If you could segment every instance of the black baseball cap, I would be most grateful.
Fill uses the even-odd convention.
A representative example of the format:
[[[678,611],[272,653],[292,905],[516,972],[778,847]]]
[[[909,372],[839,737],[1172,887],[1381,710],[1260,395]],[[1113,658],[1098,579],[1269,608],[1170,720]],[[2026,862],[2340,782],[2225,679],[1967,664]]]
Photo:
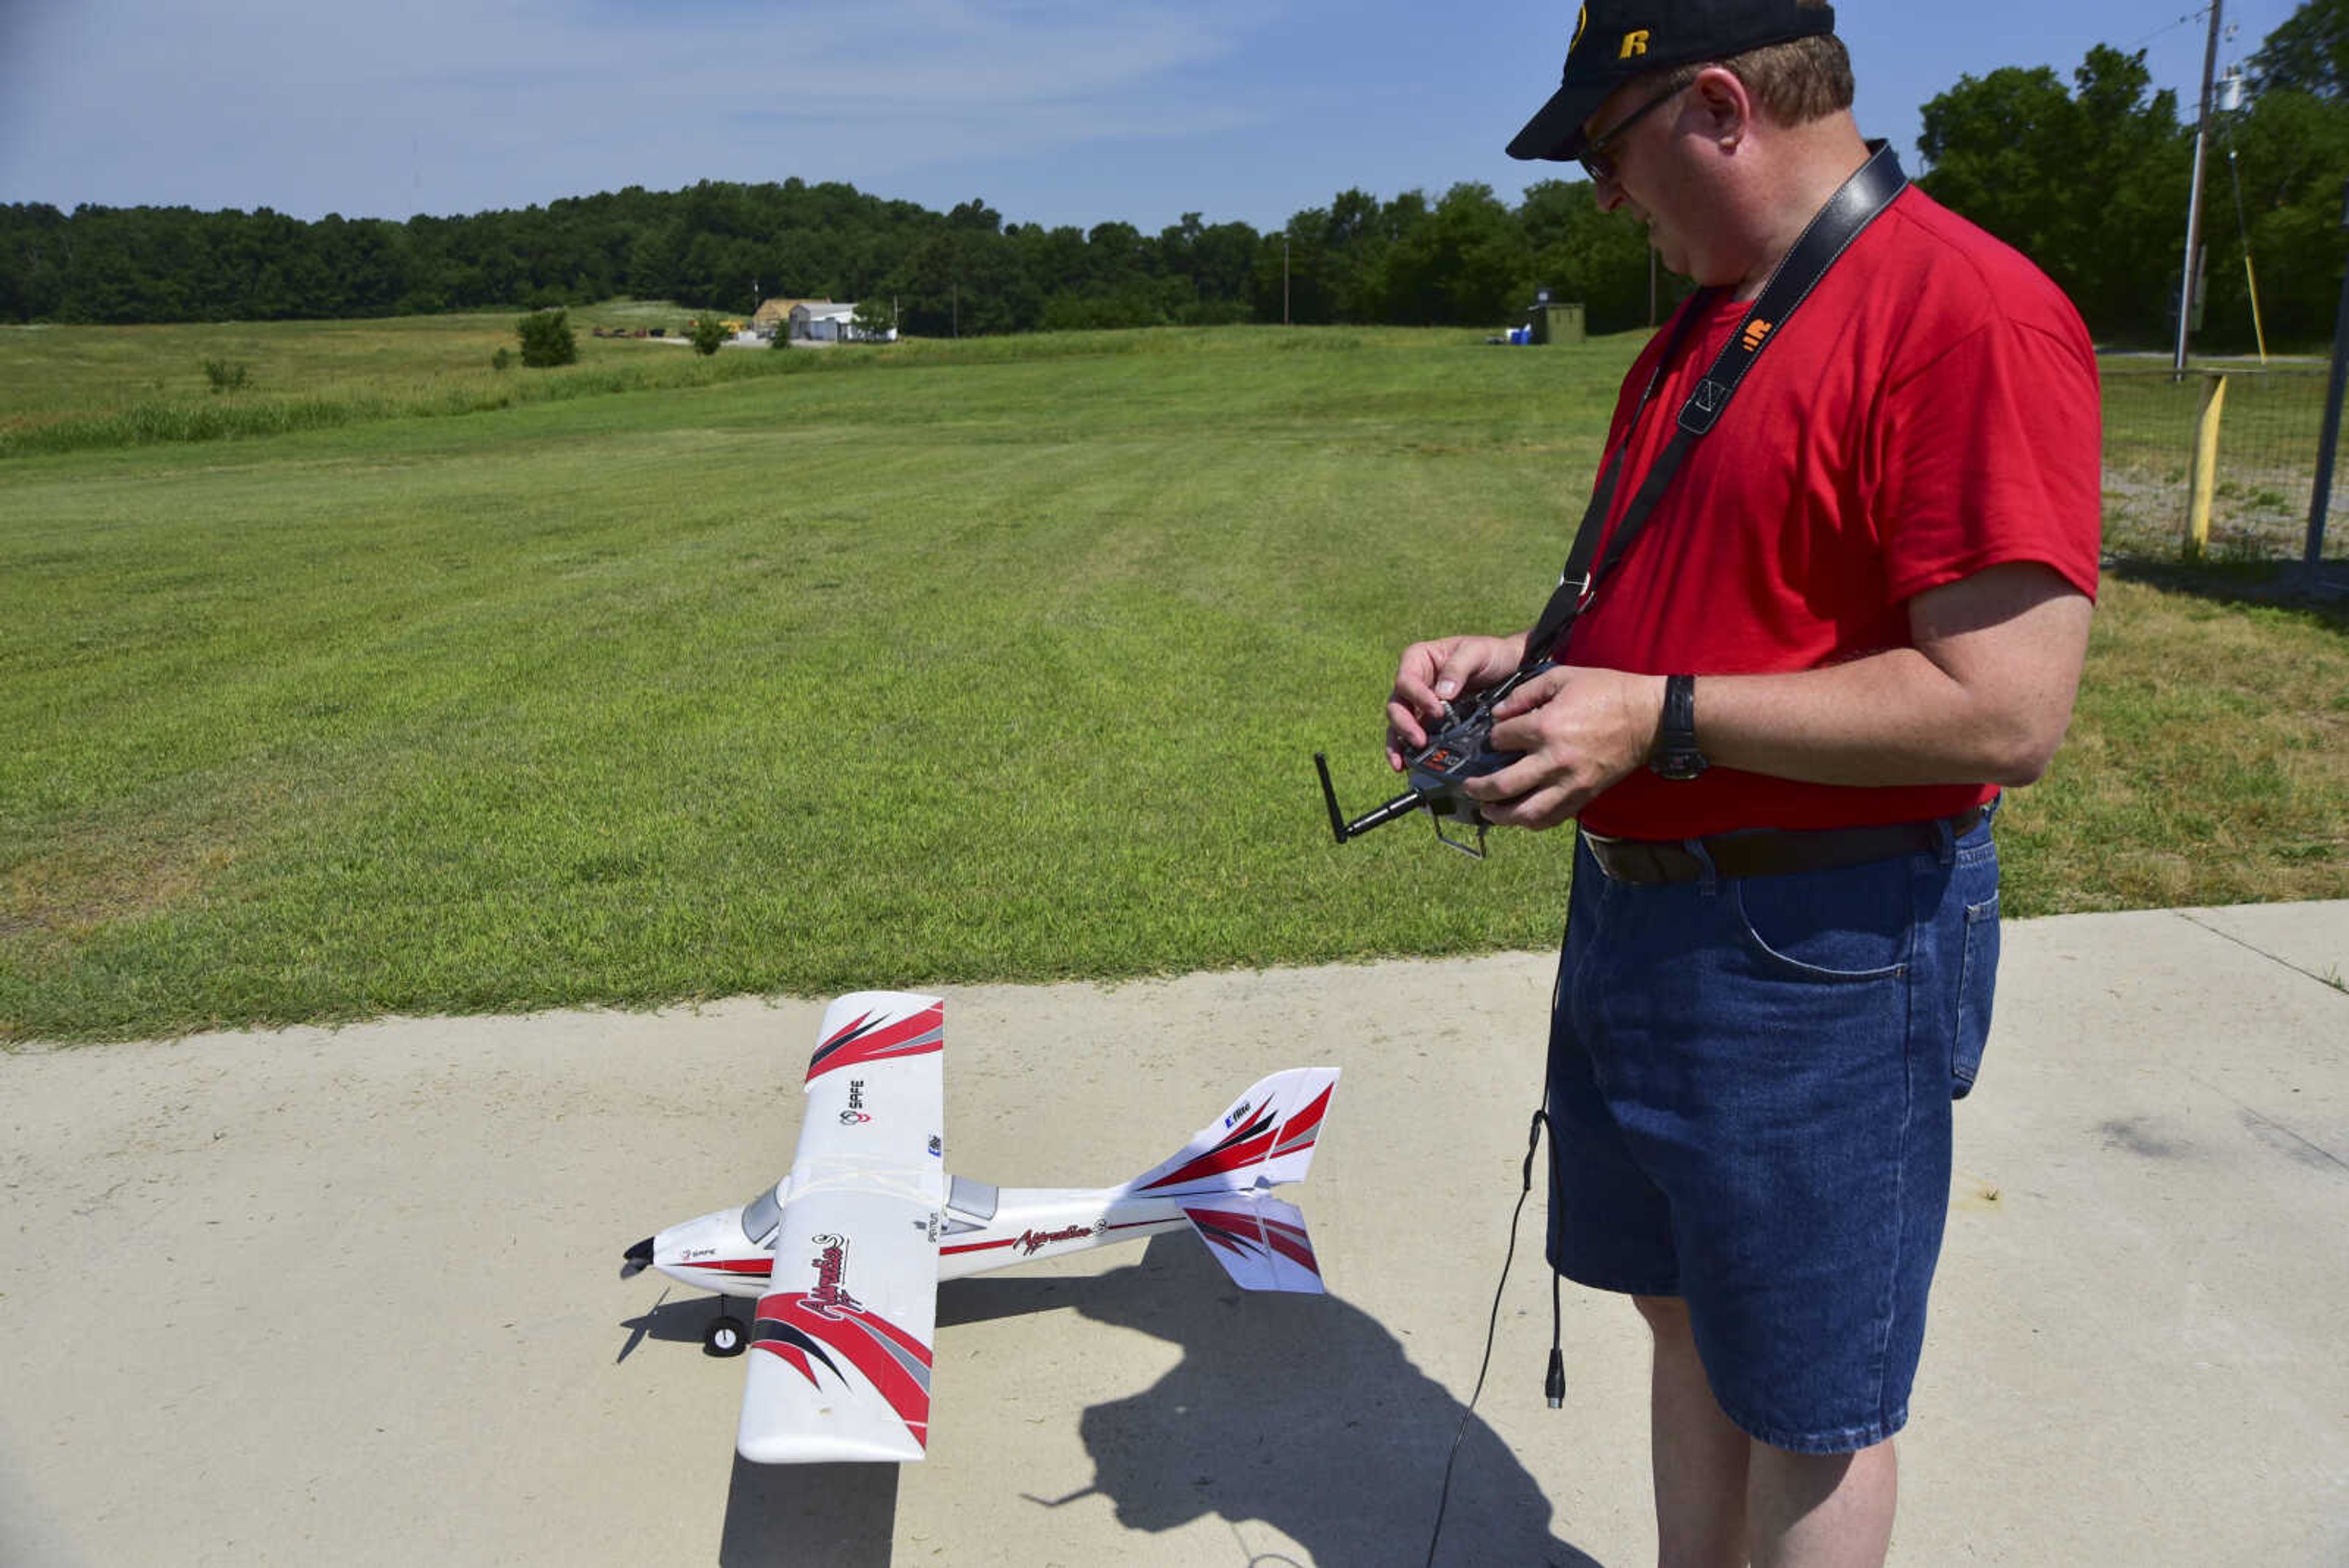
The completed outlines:
[[[1561,87],[1508,145],[1507,153],[1516,159],[1568,161],[1579,157],[1584,148],[1583,124],[1608,96],[1625,82],[1686,64],[1722,59],[1756,47],[1834,32],[1832,5],[1804,6],[1795,0],[1590,0],[1582,5],[1565,62]]]

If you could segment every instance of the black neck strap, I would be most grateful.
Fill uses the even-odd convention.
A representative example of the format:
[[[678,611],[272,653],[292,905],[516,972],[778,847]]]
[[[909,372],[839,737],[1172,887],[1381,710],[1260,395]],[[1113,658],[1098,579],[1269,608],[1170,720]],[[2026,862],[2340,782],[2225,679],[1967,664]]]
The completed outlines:
[[[1609,459],[1575,538],[1561,580],[1537,619],[1526,649],[1526,668],[1563,653],[1558,642],[1645,528],[1651,514],[1695,441],[1712,430],[1766,346],[1783,333],[1789,318],[1859,234],[1890,204],[1908,182],[1888,141],[1870,141],[1870,158],[1822,207],[1785,254],[1681,411],[1672,437],[1646,474],[1626,512],[1609,536],[1605,557],[1593,564],[1633,432],[1694,324],[1708,312],[1717,291],[1705,288],[1684,305],[1617,449]]]

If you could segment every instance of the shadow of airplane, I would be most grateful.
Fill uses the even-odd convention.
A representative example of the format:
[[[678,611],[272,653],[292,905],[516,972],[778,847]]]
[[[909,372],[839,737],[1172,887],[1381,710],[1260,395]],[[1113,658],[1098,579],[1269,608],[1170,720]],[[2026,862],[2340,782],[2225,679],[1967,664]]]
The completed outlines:
[[[1341,1298],[1243,1293],[1185,1236],[1154,1239],[1138,1263],[1094,1277],[973,1279],[941,1287],[941,1327],[1068,1306],[1092,1320],[1150,1334],[1181,1347],[1184,1359],[1149,1389],[1089,1407],[1078,1419],[1096,1475],[1089,1494],[1106,1496],[1125,1528],[1159,1533],[1207,1516],[1271,1524],[1324,1565],[1415,1564],[1424,1561],[1446,1457],[1463,1414],[1462,1403],[1411,1364],[1395,1335]],[[1537,1568],[1601,1568],[1595,1559],[1551,1532],[1552,1507],[1532,1477],[1483,1422],[1472,1419],[1459,1456],[1437,1563]],[[1030,1498],[1040,1508],[1075,1501]]]
[[[1071,1309],[1093,1321],[1149,1334],[1181,1347],[1184,1359],[1150,1388],[1089,1407],[1075,1418],[1094,1467],[1094,1485],[1066,1499],[1021,1495],[1040,1510],[1101,1494],[1125,1529],[1158,1533],[1208,1517],[1268,1523],[1304,1548],[1311,1563],[1361,1568],[1424,1562],[1447,1455],[1464,1413],[1461,1402],[1412,1365],[1395,1335],[1344,1299],[1240,1292],[1188,1237],[1160,1236],[1133,1264],[1098,1275],[965,1279],[940,1285],[937,1323],[942,1334],[966,1324]],[[899,1475],[895,1465],[759,1466],[735,1458],[719,1560],[729,1568],[890,1568]],[[1551,1532],[1552,1506],[1532,1477],[1482,1421],[1471,1419],[1461,1448],[1436,1563],[1537,1568],[1602,1568],[1596,1559]],[[627,1322],[622,1360],[647,1339],[697,1345],[715,1306],[706,1299],[663,1302]],[[1237,1542],[1235,1562],[1278,1568],[1295,1561],[1276,1553],[1249,1558]]]
[[[678,1302],[669,1302],[669,1290],[666,1289],[647,1312],[620,1324],[630,1332],[616,1357],[615,1365],[624,1362],[648,1339],[669,1344],[700,1344],[707,1324],[719,1312],[723,1298],[698,1294]],[[748,1320],[751,1303],[736,1300],[726,1303],[732,1315]]]
[[[750,1463],[735,1455],[719,1557],[728,1568],[890,1568],[899,1473],[895,1465],[853,1464],[770,1466]],[[752,1303],[699,1295],[671,1303],[666,1291],[649,1310],[620,1324],[628,1332],[615,1362],[625,1361],[648,1339],[669,1345],[699,1346],[706,1326],[722,1305],[734,1315],[748,1320]]]
[[[719,1560],[723,1568],[890,1568],[900,1467],[892,1464],[759,1465],[737,1457],[734,1461]]]

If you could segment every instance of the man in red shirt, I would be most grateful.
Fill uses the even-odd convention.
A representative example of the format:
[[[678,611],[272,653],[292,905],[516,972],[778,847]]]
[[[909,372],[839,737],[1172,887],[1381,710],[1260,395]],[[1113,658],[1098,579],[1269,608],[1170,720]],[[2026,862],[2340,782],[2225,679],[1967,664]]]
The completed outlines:
[[[1501,703],[1492,740],[1522,760],[1464,786],[1492,824],[1581,827],[1550,1050],[1551,1264],[1569,1279],[1632,1295],[1655,1334],[1652,1454],[1663,1564],[1880,1564],[1896,1492],[1891,1436],[1904,1424],[1948,1199],[1952,1100],[1971,1088],[1987,1028],[1997,949],[1997,864],[1989,827],[2001,792],[2041,776],[2068,726],[2096,587],[2100,514],[2098,377],[2077,313],[2029,262],[1911,188],[1900,189],[1794,310],[1761,322],[1752,307],[1815,216],[1872,161],[1850,115],[1851,72],[1825,0],[1593,0],[1583,8],[1559,90],[1510,147],[1516,157],[1583,161],[1601,205],[1645,222],[1665,264],[1703,286],[1628,377],[1608,444],[1622,467],[1599,525],[1619,525],[1723,344],[1767,342],[1711,431],[1689,447],[1620,564],[1597,584],[1561,657]],[[1527,659],[1529,632],[1423,641],[1403,653],[1389,705],[1391,762],[1399,768],[1450,700],[1505,680]]]

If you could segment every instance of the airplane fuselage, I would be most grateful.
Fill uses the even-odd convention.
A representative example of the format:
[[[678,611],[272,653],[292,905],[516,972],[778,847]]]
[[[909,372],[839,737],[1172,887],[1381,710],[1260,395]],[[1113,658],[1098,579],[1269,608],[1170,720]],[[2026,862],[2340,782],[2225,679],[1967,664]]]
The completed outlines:
[[[1188,1228],[1182,1203],[1173,1199],[1137,1196],[1123,1189],[999,1189],[956,1177],[947,1183],[947,1198],[934,1224],[938,1279],[944,1281]],[[769,1219],[759,1236],[750,1234],[752,1225],[777,1213],[791,1199],[788,1176],[770,1195],[672,1226],[652,1239],[650,1265],[688,1286],[752,1300],[766,1293],[780,1229]]]

